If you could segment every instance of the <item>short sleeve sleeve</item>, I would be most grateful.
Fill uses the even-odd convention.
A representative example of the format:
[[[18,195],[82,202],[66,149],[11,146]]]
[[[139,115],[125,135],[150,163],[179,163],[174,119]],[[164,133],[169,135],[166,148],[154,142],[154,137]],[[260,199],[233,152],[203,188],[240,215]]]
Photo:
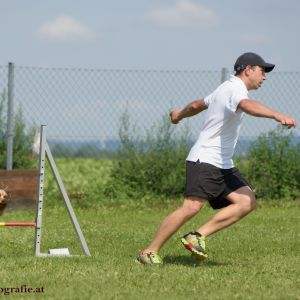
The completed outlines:
[[[248,93],[246,89],[237,89],[239,90],[234,90],[230,98],[229,99],[229,109],[234,112],[235,112],[238,106],[240,101],[248,98]]]
[[[204,98],[204,102],[207,107],[210,105],[212,98],[212,94],[209,95]]]

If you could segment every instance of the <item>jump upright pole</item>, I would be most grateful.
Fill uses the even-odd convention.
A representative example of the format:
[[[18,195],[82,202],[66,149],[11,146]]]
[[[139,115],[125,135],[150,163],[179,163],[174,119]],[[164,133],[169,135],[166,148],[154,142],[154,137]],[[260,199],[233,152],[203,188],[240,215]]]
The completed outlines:
[[[67,248],[54,249],[50,249],[47,253],[41,253],[41,236],[42,222],[43,200],[44,181],[45,175],[45,163],[47,158],[57,184],[65,203],[68,212],[84,252],[86,256],[91,256],[90,252],[82,232],[78,221],[75,214],[63,183],[61,179],[50,149],[46,139],[46,125],[41,125],[40,140],[39,168],[38,189],[38,194],[36,222],[0,222],[0,227],[9,226],[16,226],[23,227],[27,226],[31,227],[35,227],[35,255],[39,257],[50,256],[63,256],[70,255]]]
[[[57,168],[49,146],[47,142],[46,135],[46,125],[41,125],[40,134],[40,143],[39,166],[38,193],[38,199],[37,214],[35,230],[35,256],[51,256],[51,253],[41,253],[41,235],[43,203],[43,195],[45,175],[45,163],[47,159],[55,179],[64,201],[71,220],[85,255],[91,256],[89,249],[82,232],[78,221],[75,214],[63,183]]]

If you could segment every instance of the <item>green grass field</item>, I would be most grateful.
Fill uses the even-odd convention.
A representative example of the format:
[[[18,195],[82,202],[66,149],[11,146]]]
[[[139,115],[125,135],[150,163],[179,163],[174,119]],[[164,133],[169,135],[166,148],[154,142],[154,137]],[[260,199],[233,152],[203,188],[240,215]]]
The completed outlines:
[[[205,208],[197,217],[187,224],[166,244],[161,253],[165,262],[163,266],[153,267],[138,265],[134,261],[138,251],[148,243],[162,218],[179,203],[159,206],[141,205],[100,206],[96,209],[75,209],[93,257],[68,257],[34,258],[34,231],[30,228],[1,228],[1,267],[0,271],[2,296],[5,288],[16,288],[22,285],[34,288],[43,288],[43,293],[11,293],[9,298],[29,299],[187,299],[299,299],[300,274],[299,267],[299,207],[294,202],[278,207],[264,204],[240,223],[208,239],[208,250],[211,258],[204,262],[197,263],[179,243],[178,238],[184,233],[195,228],[213,214],[209,208]],[[45,253],[50,248],[68,247],[72,254],[82,254],[81,248],[64,209],[45,207],[42,237],[42,249]],[[3,221],[18,221],[31,220],[35,217],[33,211],[6,213]]]
[[[120,199],[111,203],[101,195],[101,190],[109,175],[110,162],[97,160],[78,160],[65,162],[58,160],[57,164],[70,196],[77,216],[91,252],[92,256],[35,258],[34,253],[34,228],[20,228],[0,227],[1,242],[0,247],[0,296],[16,299],[144,299],[256,299],[300,299],[300,279],[299,257],[300,241],[299,202],[259,202],[257,209],[242,221],[208,239],[207,244],[210,257],[207,261],[199,263],[192,258],[179,242],[179,236],[196,228],[214,213],[207,207],[170,239],[161,252],[164,262],[164,266],[154,267],[144,266],[134,263],[138,253],[151,239],[161,220],[181,203],[181,199],[165,202],[155,198],[150,202],[135,200],[126,203]],[[42,253],[54,248],[69,248],[71,254],[82,254],[82,250],[62,201],[58,197],[49,170],[45,173],[47,179],[44,208],[42,236]],[[27,210],[8,213],[1,217],[0,222],[11,221],[33,221],[35,217],[35,210]],[[28,288],[38,289],[36,293],[20,292],[21,286]]]

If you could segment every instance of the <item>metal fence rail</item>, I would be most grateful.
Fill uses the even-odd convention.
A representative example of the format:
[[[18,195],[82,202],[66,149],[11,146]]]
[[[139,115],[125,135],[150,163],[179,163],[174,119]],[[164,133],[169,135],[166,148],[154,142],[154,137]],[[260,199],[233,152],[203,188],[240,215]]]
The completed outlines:
[[[54,155],[61,155],[94,156],[100,151],[109,151],[119,146],[119,132],[121,116],[126,111],[132,124],[136,124],[136,130],[133,134],[140,137],[145,136],[147,130],[162,120],[172,108],[181,108],[191,101],[207,95],[215,88],[228,76],[229,71],[225,69],[217,71],[205,71],[201,70],[189,71],[168,70],[163,71],[149,70],[118,70],[76,69],[29,67],[14,66],[13,87],[13,100],[14,110],[21,109],[27,128],[34,126],[38,128],[42,124],[48,124],[49,144]],[[300,112],[298,101],[300,82],[300,73],[275,72],[267,75],[268,79],[260,90],[249,94],[254,98],[279,111],[297,117]],[[241,132],[241,140],[255,137],[262,133],[274,129],[277,123],[271,120],[246,116]],[[175,132],[180,133],[188,123],[193,140],[198,136],[205,113],[197,117],[191,118],[176,126]],[[9,71],[7,66],[0,66],[0,91],[2,98],[8,98],[8,77]],[[299,128],[293,132],[299,137]]]

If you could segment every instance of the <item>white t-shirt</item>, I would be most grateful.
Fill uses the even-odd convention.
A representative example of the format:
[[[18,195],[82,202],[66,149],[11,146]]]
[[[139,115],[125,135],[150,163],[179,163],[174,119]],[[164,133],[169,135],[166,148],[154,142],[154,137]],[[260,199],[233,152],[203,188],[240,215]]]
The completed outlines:
[[[240,101],[248,98],[248,91],[243,81],[238,77],[231,75],[230,79],[221,84],[212,94],[204,98],[204,102],[208,106],[206,118],[198,139],[192,148],[186,160],[195,162],[198,160],[201,162],[209,163],[219,168],[228,169],[234,167],[232,159],[237,141],[240,129],[242,118],[244,114],[241,109],[237,108]]]

